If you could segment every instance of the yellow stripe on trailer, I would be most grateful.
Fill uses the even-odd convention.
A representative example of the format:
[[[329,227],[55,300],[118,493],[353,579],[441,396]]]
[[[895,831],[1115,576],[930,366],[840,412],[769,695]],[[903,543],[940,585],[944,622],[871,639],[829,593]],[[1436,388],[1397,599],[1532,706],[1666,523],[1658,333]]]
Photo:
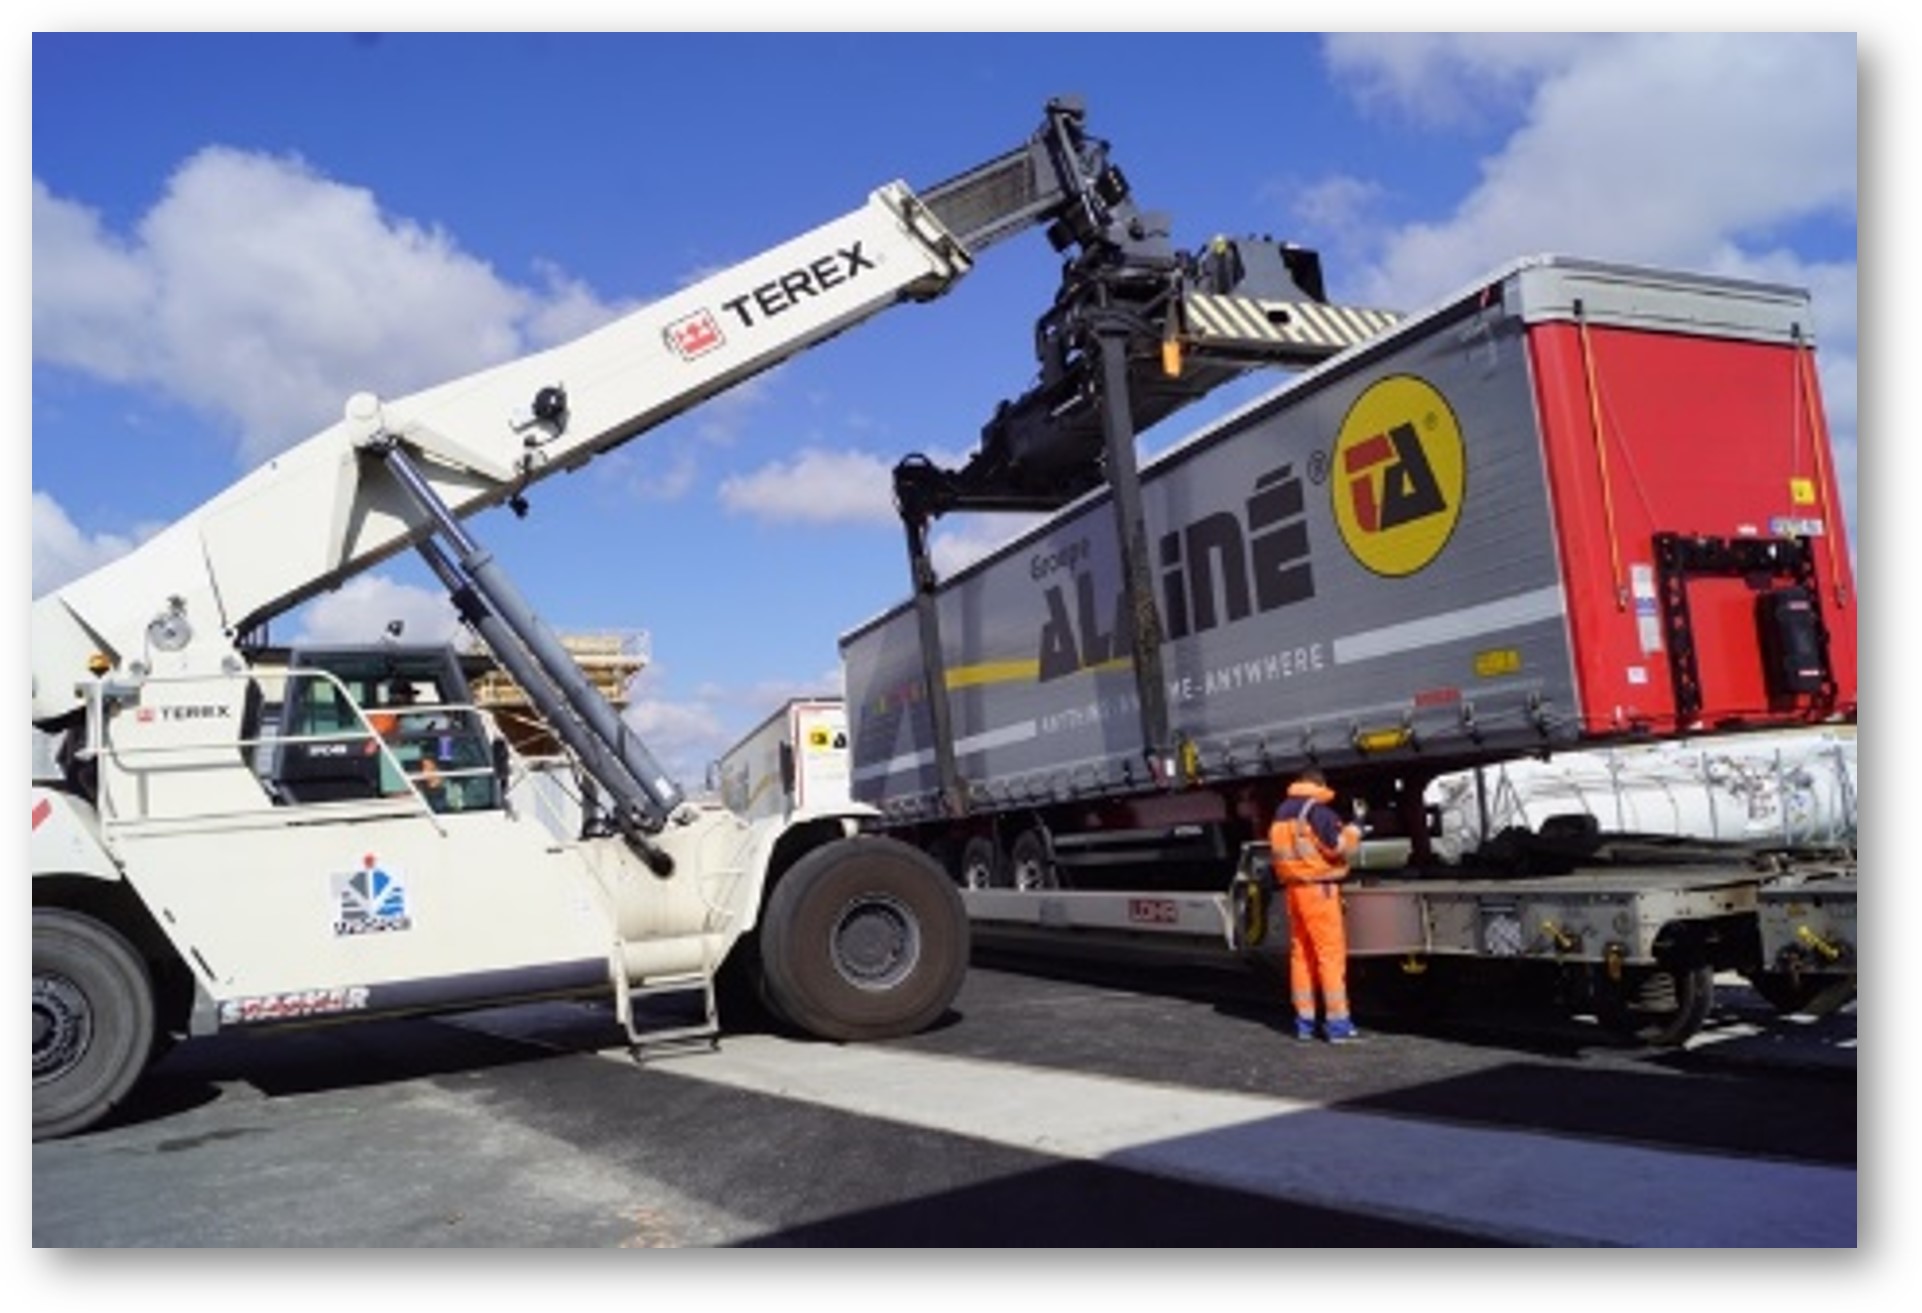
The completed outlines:
[[[1021,682],[1038,683],[1040,678],[1040,662],[1036,659],[1017,659],[954,667],[946,672],[946,687],[951,690],[988,685]],[[1080,667],[1075,674],[1102,673],[1132,668],[1132,658],[1123,656]]]
[[[1025,681],[1034,682],[1038,680],[1040,667],[1039,660],[1027,659],[984,663],[951,668],[946,673],[946,686],[951,690],[990,684]]]

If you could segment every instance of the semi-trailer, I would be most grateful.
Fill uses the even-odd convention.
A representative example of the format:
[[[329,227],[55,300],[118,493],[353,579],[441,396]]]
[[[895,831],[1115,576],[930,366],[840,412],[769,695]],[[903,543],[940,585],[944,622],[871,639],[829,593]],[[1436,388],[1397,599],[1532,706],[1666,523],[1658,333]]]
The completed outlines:
[[[1839,845],[1609,843],[1593,818],[1550,821],[1518,860],[1442,862],[1435,851],[1431,782],[1481,765],[1702,736],[1855,724],[1857,702],[1856,600],[1843,513],[1817,377],[1810,297],[1788,286],[1557,256],[1519,259],[1283,384],[1140,467],[1134,527],[1109,482],[1084,492],[983,558],[934,581],[916,561],[916,595],[842,636],[851,794],[874,809],[876,827],[933,855],[959,884],[977,935],[1201,939],[1239,953],[1286,952],[1280,900],[1268,895],[1262,842],[1275,808],[1298,770],[1318,766],[1345,800],[1368,808],[1372,859],[1393,853],[1393,870],[1364,870],[1347,888],[1351,954],[1422,974],[1439,960],[1538,964],[1638,1032],[1675,1042],[1700,1023],[1717,971],[1742,970],[1791,1003],[1853,965],[1854,839]],[[1822,928],[1795,923],[1796,909],[1820,911]],[[1127,561],[1132,526],[1146,568]]]

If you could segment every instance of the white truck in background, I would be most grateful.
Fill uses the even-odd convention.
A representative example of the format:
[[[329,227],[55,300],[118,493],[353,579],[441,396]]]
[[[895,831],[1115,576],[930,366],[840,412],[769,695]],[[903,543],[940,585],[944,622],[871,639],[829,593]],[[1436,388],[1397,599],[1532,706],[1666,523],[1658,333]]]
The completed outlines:
[[[850,787],[847,725],[844,703],[837,697],[791,698],[722,756],[713,769],[711,782],[724,807],[750,820],[824,813],[841,815],[868,810],[853,802]]]

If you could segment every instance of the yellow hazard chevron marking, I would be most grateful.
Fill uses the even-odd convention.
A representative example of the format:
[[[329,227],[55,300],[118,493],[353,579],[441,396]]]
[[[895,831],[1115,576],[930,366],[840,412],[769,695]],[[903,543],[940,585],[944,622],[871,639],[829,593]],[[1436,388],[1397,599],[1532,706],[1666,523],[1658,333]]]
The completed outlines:
[[[1190,336],[1197,340],[1230,339],[1276,342],[1340,349],[1363,342],[1393,326],[1401,317],[1391,312],[1309,302],[1291,302],[1193,293],[1183,299]]]

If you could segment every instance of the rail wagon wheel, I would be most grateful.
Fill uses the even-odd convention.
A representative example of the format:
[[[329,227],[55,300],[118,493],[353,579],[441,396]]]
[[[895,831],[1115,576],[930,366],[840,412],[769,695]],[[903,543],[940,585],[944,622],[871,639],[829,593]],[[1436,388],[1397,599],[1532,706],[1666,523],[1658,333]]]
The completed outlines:
[[[115,930],[87,916],[56,909],[38,909],[33,912],[32,955],[33,1140],[37,1141],[72,1134],[95,1124],[120,1104],[147,1066],[155,1050],[155,1015],[151,977],[142,959]]]
[[[939,1019],[951,1006],[965,976],[970,950],[969,923],[954,882],[927,856],[909,845],[880,836],[859,836],[826,844],[803,857],[779,879],[769,900],[759,941],[770,1003],[796,1027],[819,1038],[848,1041],[890,1038],[916,1033]]]
[[[1855,985],[1853,977],[1839,978],[1806,973],[1800,974],[1783,971],[1757,971],[1745,974],[1747,981],[1772,1009],[1783,1015],[1806,1013],[1821,1015],[1834,1010],[1854,997]]]

